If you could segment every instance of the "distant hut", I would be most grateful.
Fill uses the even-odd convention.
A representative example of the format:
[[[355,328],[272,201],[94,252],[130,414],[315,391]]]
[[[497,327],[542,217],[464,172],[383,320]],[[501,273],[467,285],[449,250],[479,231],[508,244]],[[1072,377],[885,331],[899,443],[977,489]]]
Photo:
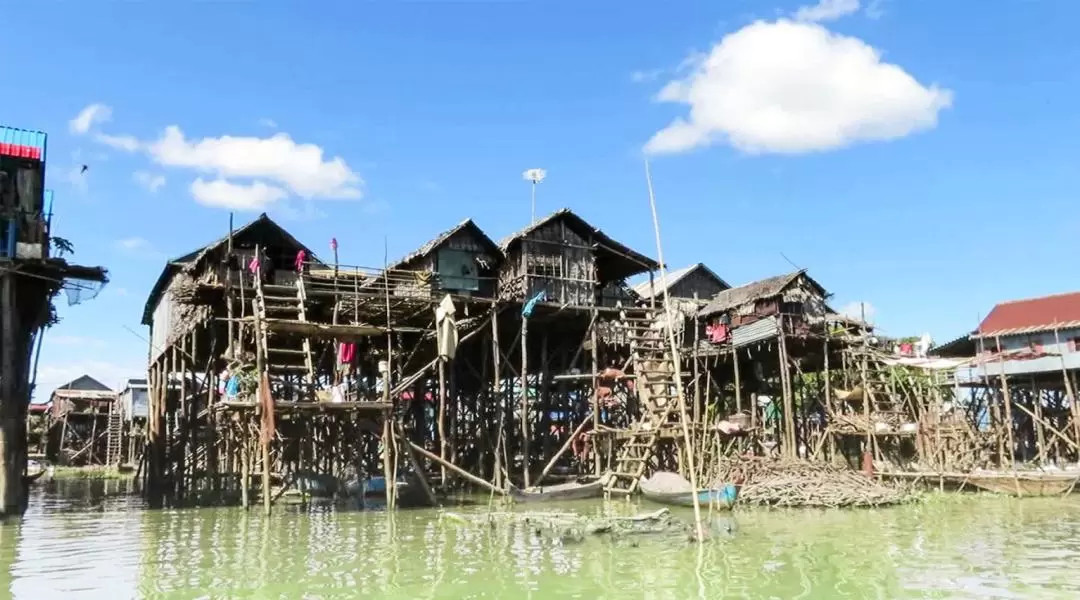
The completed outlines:
[[[699,317],[707,323],[710,341],[714,343],[729,343],[737,348],[763,340],[774,338],[781,334],[797,337],[805,337],[816,327],[824,325],[828,311],[826,301],[829,294],[820,284],[806,274],[805,269],[721,291],[699,312]]]
[[[49,439],[46,450],[47,457],[51,460],[67,464],[96,465],[109,464],[108,450],[112,441],[118,449],[122,430],[118,427],[112,427],[111,421],[117,396],[115,391],[88,375],[84,375],[57,388],[52,394],[49,402],[51,406]]]
[[[568,209],[562,209],[501,240],[500,245],[506,257],[504,265],[500,272],[499,293],[501,298],[525,301],[535,298],[542,292],[546,301],[571,307],[614,306],[618,302],[631,303],[638,298],[625,282],[628,278],[659,269],[659,263],[615,240]]]
[[[466,219],[454,227],[440,234],[419,248],[388,266],[392,295],[419,295],[427,297],[443,292],[458,295],[490,298],[494,296],[497,271],[502,262],[503,256],[501,249],[470,219]]]

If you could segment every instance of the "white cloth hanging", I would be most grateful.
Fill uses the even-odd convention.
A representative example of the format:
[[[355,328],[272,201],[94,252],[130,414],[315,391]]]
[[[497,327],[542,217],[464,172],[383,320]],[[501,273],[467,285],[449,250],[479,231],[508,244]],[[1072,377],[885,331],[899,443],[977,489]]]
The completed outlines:
[[[446,294],[436,309],[436,333],[439,356],[447,360],[453,360],[459,340],[455,318],[456,308],[450,295]]]

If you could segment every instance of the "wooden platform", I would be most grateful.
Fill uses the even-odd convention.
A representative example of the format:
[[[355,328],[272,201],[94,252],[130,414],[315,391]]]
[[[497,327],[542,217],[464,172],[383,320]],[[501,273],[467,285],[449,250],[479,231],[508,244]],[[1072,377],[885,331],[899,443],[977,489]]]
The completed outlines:
[[[386,413],[392,409],[392,403],[369,401],[335,402],[325,402],[304,401],[300,402],[275,402],[275,413],[279,414],[298,413],[344,413],[348,412],[367,413]],[[256,409],[257,403],[253,402],[234,400],[218,402],[215,406],[216,410],[223,411],[241,412]]]

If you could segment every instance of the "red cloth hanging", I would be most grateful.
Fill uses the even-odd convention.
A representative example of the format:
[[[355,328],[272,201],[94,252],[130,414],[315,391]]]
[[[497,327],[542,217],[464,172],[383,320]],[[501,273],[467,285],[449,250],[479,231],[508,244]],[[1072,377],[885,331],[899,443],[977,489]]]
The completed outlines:
[[[341,342],[339,349],[339,360],[341,364],[351,364],[354,358],[356,345],[352,342]]]
[[[303,271],[303,267],[306,257],[306,252],[302,249],[298,251],[295,260],[295,269],[298,273]]]

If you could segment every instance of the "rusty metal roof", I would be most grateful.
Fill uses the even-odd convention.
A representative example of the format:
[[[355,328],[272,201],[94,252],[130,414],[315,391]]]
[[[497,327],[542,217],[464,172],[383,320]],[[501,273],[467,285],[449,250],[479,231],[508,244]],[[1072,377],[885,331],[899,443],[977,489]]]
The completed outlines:
[[[1080,291],[1034,298],[1004,302],[995,306],[979,326],[973,337],[988,337],[1027,334],[1057,329],[1080,327]]]

